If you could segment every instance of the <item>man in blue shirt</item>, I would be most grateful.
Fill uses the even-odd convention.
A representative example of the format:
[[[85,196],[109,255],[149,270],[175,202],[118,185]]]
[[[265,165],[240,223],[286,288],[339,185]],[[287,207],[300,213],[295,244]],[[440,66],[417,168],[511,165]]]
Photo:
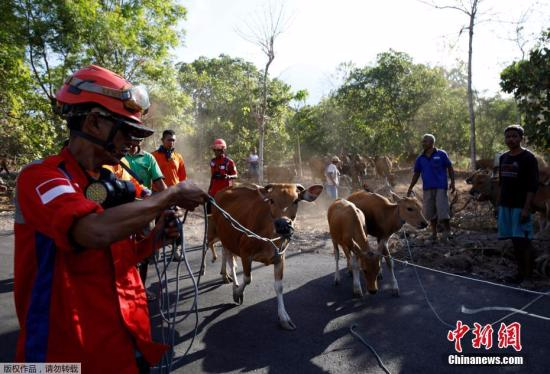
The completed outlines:
[[[422,139],[423,153],[417,157],[414,168],[414,174],[406,196],[412,195],[413,188],[421,174],[423,185],[423,208],[426,219],[430,220],[432,229],[432,239],[437,241],[437,227],[438,221],[443,228],[443,233],[442,237],[445,241],[449,238],[450,232],[450,211],[447,193],[447,172],[451,181],[449,187],[452,193],[455,191],[455,179],[452,164],[445,151],[435,148],[435,137],[430,134],[425,134]]]

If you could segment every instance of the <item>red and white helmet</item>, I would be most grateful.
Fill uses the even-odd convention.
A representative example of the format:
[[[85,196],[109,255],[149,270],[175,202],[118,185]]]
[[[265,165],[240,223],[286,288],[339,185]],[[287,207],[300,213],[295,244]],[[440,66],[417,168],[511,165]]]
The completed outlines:
[[[220,139],[215,139],[212,145],[212,149],[215,150],[225,150],[227,146],[226,147],[226,143],[224,139],[218,138]]]
[[[67,115],[67,110],[63,108],[75,105],[93,103],[98,104],[119,118],[123,120],[130,126],[139,131],[140,137],[146,137],[153,134],[155,131],[143,125],[142,116],[146,112],[150,105],[148,94],[144,86],[134,86],[122,77],[107,69],[95,65],[91,65],[77,71],[65,81],[63,85],[56,94],[57,104],[62,108],[61,112]]]

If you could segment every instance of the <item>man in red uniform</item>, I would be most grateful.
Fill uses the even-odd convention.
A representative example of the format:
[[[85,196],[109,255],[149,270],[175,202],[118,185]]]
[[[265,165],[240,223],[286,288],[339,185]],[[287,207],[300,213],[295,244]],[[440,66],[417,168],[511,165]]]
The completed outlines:
[[[237,178],[237,170],[234,161],[226,156],[225,151],[227,147],[226,142],[222,139],[217,139],[213,142],[212,146],[215,156],[210,162],[211,172],[211,179],[208,194],[214,197],[217,192],[227,187],[232,185],[232,180]]]
[[[66,117],[70,135],[69,143],[59,154],[28,165],[20,174],[17,181],[16,196],[14,290],[16,311],[21,329],[17,345],[16,360],[20,362],[81,362],[83,373],[130,373],[147,372],[149,366],[159,361],[167,346],[152,342],[146,295],[135,264],[152,253],[160,245],[162,234],[170,240],[178,236],[173,214],[165,210],[174,204],[191,210],[205,201],[205,193],[190,182],[181,183],[144,200],[125,203],[107,208],[88,198],[95,196],[93,186],[108,182],[102,165],[116,165],[128,151],[132,139],[149,136],[154,132],[142,124],[142,114],[150,104],[144,87],[136,87],[110,71],[93,65],[75,72],[56,93],[60,112]],[[160,215],[159,222],[149,236],[139,241],[134,234],[142,231],[147,224]],[[120,195],[105,195],[120,200]]]

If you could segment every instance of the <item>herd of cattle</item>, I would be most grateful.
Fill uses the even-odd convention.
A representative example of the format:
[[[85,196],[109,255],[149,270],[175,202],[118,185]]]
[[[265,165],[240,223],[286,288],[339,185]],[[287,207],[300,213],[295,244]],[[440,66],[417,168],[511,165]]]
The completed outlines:
[[[220,207],[244,226],[264,238],[271,238],[271,241],[265,241],[236,230],[218,208],[213,207],[208,236],[208,244],[215,258],[214,243],[220,241],[222,245],[222,277],[225,283],[233,283],[233,300],[241,305],[244,298],[244,289],[251,281],[251,270],[252,260],[268,265],[274,265],[274,286],[276,294],[278,319],[284,329],[293,330],[295,326],[287,312],[284,304],[282,283],[285,260],[284,251],[294,231],[295,221],[300,201],[313,202],[323,191],[323,185],[315,184],[306,189],[302,185],[293,183],[270,183],[264,187],[248,184],[238,185],[219,192],[215,198]],[[340,281],[339,265],[340,247],[346,256],[348,267],[353,276],[353,294],[362,297],[361,278],[363,274],[368,293],[377,293],[382,257],[387,265],[390,275],[392,293],[397,296],[399,292],[398,282],[394,275],[393,262],[388,246],[388,239],[406,223],[418,229],[427,227],[428,223],[422,212],[422,207],[417,197],[401,197],[392,192],[390,198],[360,189],[345,199],[337,199],[329,207],[327,213],[330,234],[334,249],[335,267],[334,282],[336,286]],[[485,170],[478,170],[466,180],[471,184],[470,195],[481,201],[491,201],[494,205],[498,199],[498,190],[495,179]],[[539,160],[541,184],[533,202],[533,210],[541,213],[541,220],[550,218],[550,186],[546,174],[548,167],[544,160]],[[348,176],[358,178],[357,183],[361,186],[364,176],[365,159],[350,157]],[[310,165],[319,173],[312,178],[324,180],[324,160],[317,164],[314,160]],[[242,284],[238,282],[235,258],[241,258],[243,273]],[[373,249],[367,239],[367,234],[377,239],[377,246]],[[386,158],[378,158],[384,166],[391,171],[391,165]]]
[[[396,161],[392,161],[388,156],[377,156],[369,157],[358,154],[346,154],[339,157],[341,161],[338,166],[341,176],[343,185],[347,185],[352,189],[361,188],[364,184],[368,176],[372,174],[377,178],[382,180],[388,185],[394,186],[395,182],[395,177],[392,171],[396,169],[398,165]],[[267,165],[265,169],[266,180],[272,183],[282,183],[294,181],[298,178],[298,171],[294,165],[288,166],[277,166]],[[323,183],[326,179],[325,174],[325,170],[331,161],[331,156],[313,157],[309,160],[308,164],[312,180]]]
[[[295,326],[285,308],[283,297],[283,278],[286,247],[294,232],[294,225],[300,201],[313,202],[321,195],[324,187],[316,182],[325,180],[324,171],[330,159],[314,158],[309,161],[313,183],[308,189],[297,183],[273,183],[295,181],[296,172],[289,173],[287,168],[268,168],[267,177],[271,183],[263,187],[252,184],[237,185],[221,191],[215,197],[216,203],[235,220],[261,237],[271,239],[266,241],[236,230],[218,208],[214,205],[209,223],[208,242],[214,261],[217,257],[213,244],[220,240],[223,248],[221,272],[224,282],[233,284],[233,300],[240,305],[243,301],[245,287],[251,283],[252,260],[274,266],[274,286],[276,294],[278,319],[283,329],[294,330]],[[334,248],[335,267],[334,284],[340,283],[339,263],[340,247],[343,251],[353,278],[353,295],[363,296],[360,278],[362,272],[369,293],[377,293],[382,257],[386,263],[390,274],[392,294],[399,295],[399,289],[394,273],[393,262],[388,246],[388,239],[406,223],[418,229],[427,227],[428,223],[422,212],[422,206],[416,197],[401,197],[391,192],[392,201],[381,195],[363,190],[368,166],[372,166],[378,177],[383,179],[386,184],[393,184],[392,163],[388,157],[369,158],[356,155],[342,157],[341,173],[350,179],[356,191],[346,198],[334,201],[328,209],[327,216],[330,234]],[[465,180],[471,185],[470,194],[479,201],[489,201],[496,207],[499,191],[496,180],[489,171],[480,169]],[[544,160],[539,158],[540,185],[533,201],[532,210],[540,213],[542,225],[550,223],[550,169]],[[241,259],[243,274],[242,284],[237,280],[236,257]],[[372,248],[367,239],[367,234],[377,239],[376,249]],[[492,168],[493,163],[487,163],[488,168]]]
[[[312,202],[317,199],[323,190],[323,186],[315,184],[306,189],[300,184],[278,183],[265,186],[244,185],[231,187],[216,194],[215,199],[221,208],[244,226],[263,238],[272,238],[272,241],[265,241],[236,230],[217,207],[213,207],[208,234],[208,245],[215,255],[214,243],[220,240],[223,248],[221,273],[224,281],[233,283],[233,300],[239,304],[243,302],[245,288],[251,281],[251,261],[257,261],[267,265],[274,265],[274,272],[278,317],[280,324],[284,329],[293,330],[295,326],[285,308],[283,298],[284,248],[294,231],[294,224],[300,201]],[[393,262],[388,246],[389,237],[396,232],[406,223],[420,229],[427,227],[428,223],[422,213],[422,207],[415,197],[400,197],[394,194],[392,202],[387,198],[377,194],[359,190],[346,199],[337,200],[329,207],[327,215],[336,264],[334,279],[335,284],[339,283],[339,246],[343,250],[353,275],[353,293],[359,296],[363,295],[359,274],[361,270],[367,281],[367,290],[374,294],[378,289],[377,283],[380,272],[381,259],[384,258],[391,276],[393,295],[399,295],[398,284],[393,271]],[[235,257],[240,257],[243,271],[242,285],[237,280]],[[372,249],[367,240],[367,234],[375,237],[378,242],[376,250]]]

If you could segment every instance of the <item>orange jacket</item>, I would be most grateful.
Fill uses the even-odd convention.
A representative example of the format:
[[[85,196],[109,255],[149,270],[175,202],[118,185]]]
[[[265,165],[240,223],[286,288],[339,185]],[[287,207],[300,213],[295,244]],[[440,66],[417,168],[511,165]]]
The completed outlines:
[[[179,153],[175,151],[171,152],[169,156],[166,153],[159,150],[157,150],[151,153],[155,158],[164,176],[164,181],[167,186],[172,186],[186,179],[186,171],[184,162],[183,157]]]

